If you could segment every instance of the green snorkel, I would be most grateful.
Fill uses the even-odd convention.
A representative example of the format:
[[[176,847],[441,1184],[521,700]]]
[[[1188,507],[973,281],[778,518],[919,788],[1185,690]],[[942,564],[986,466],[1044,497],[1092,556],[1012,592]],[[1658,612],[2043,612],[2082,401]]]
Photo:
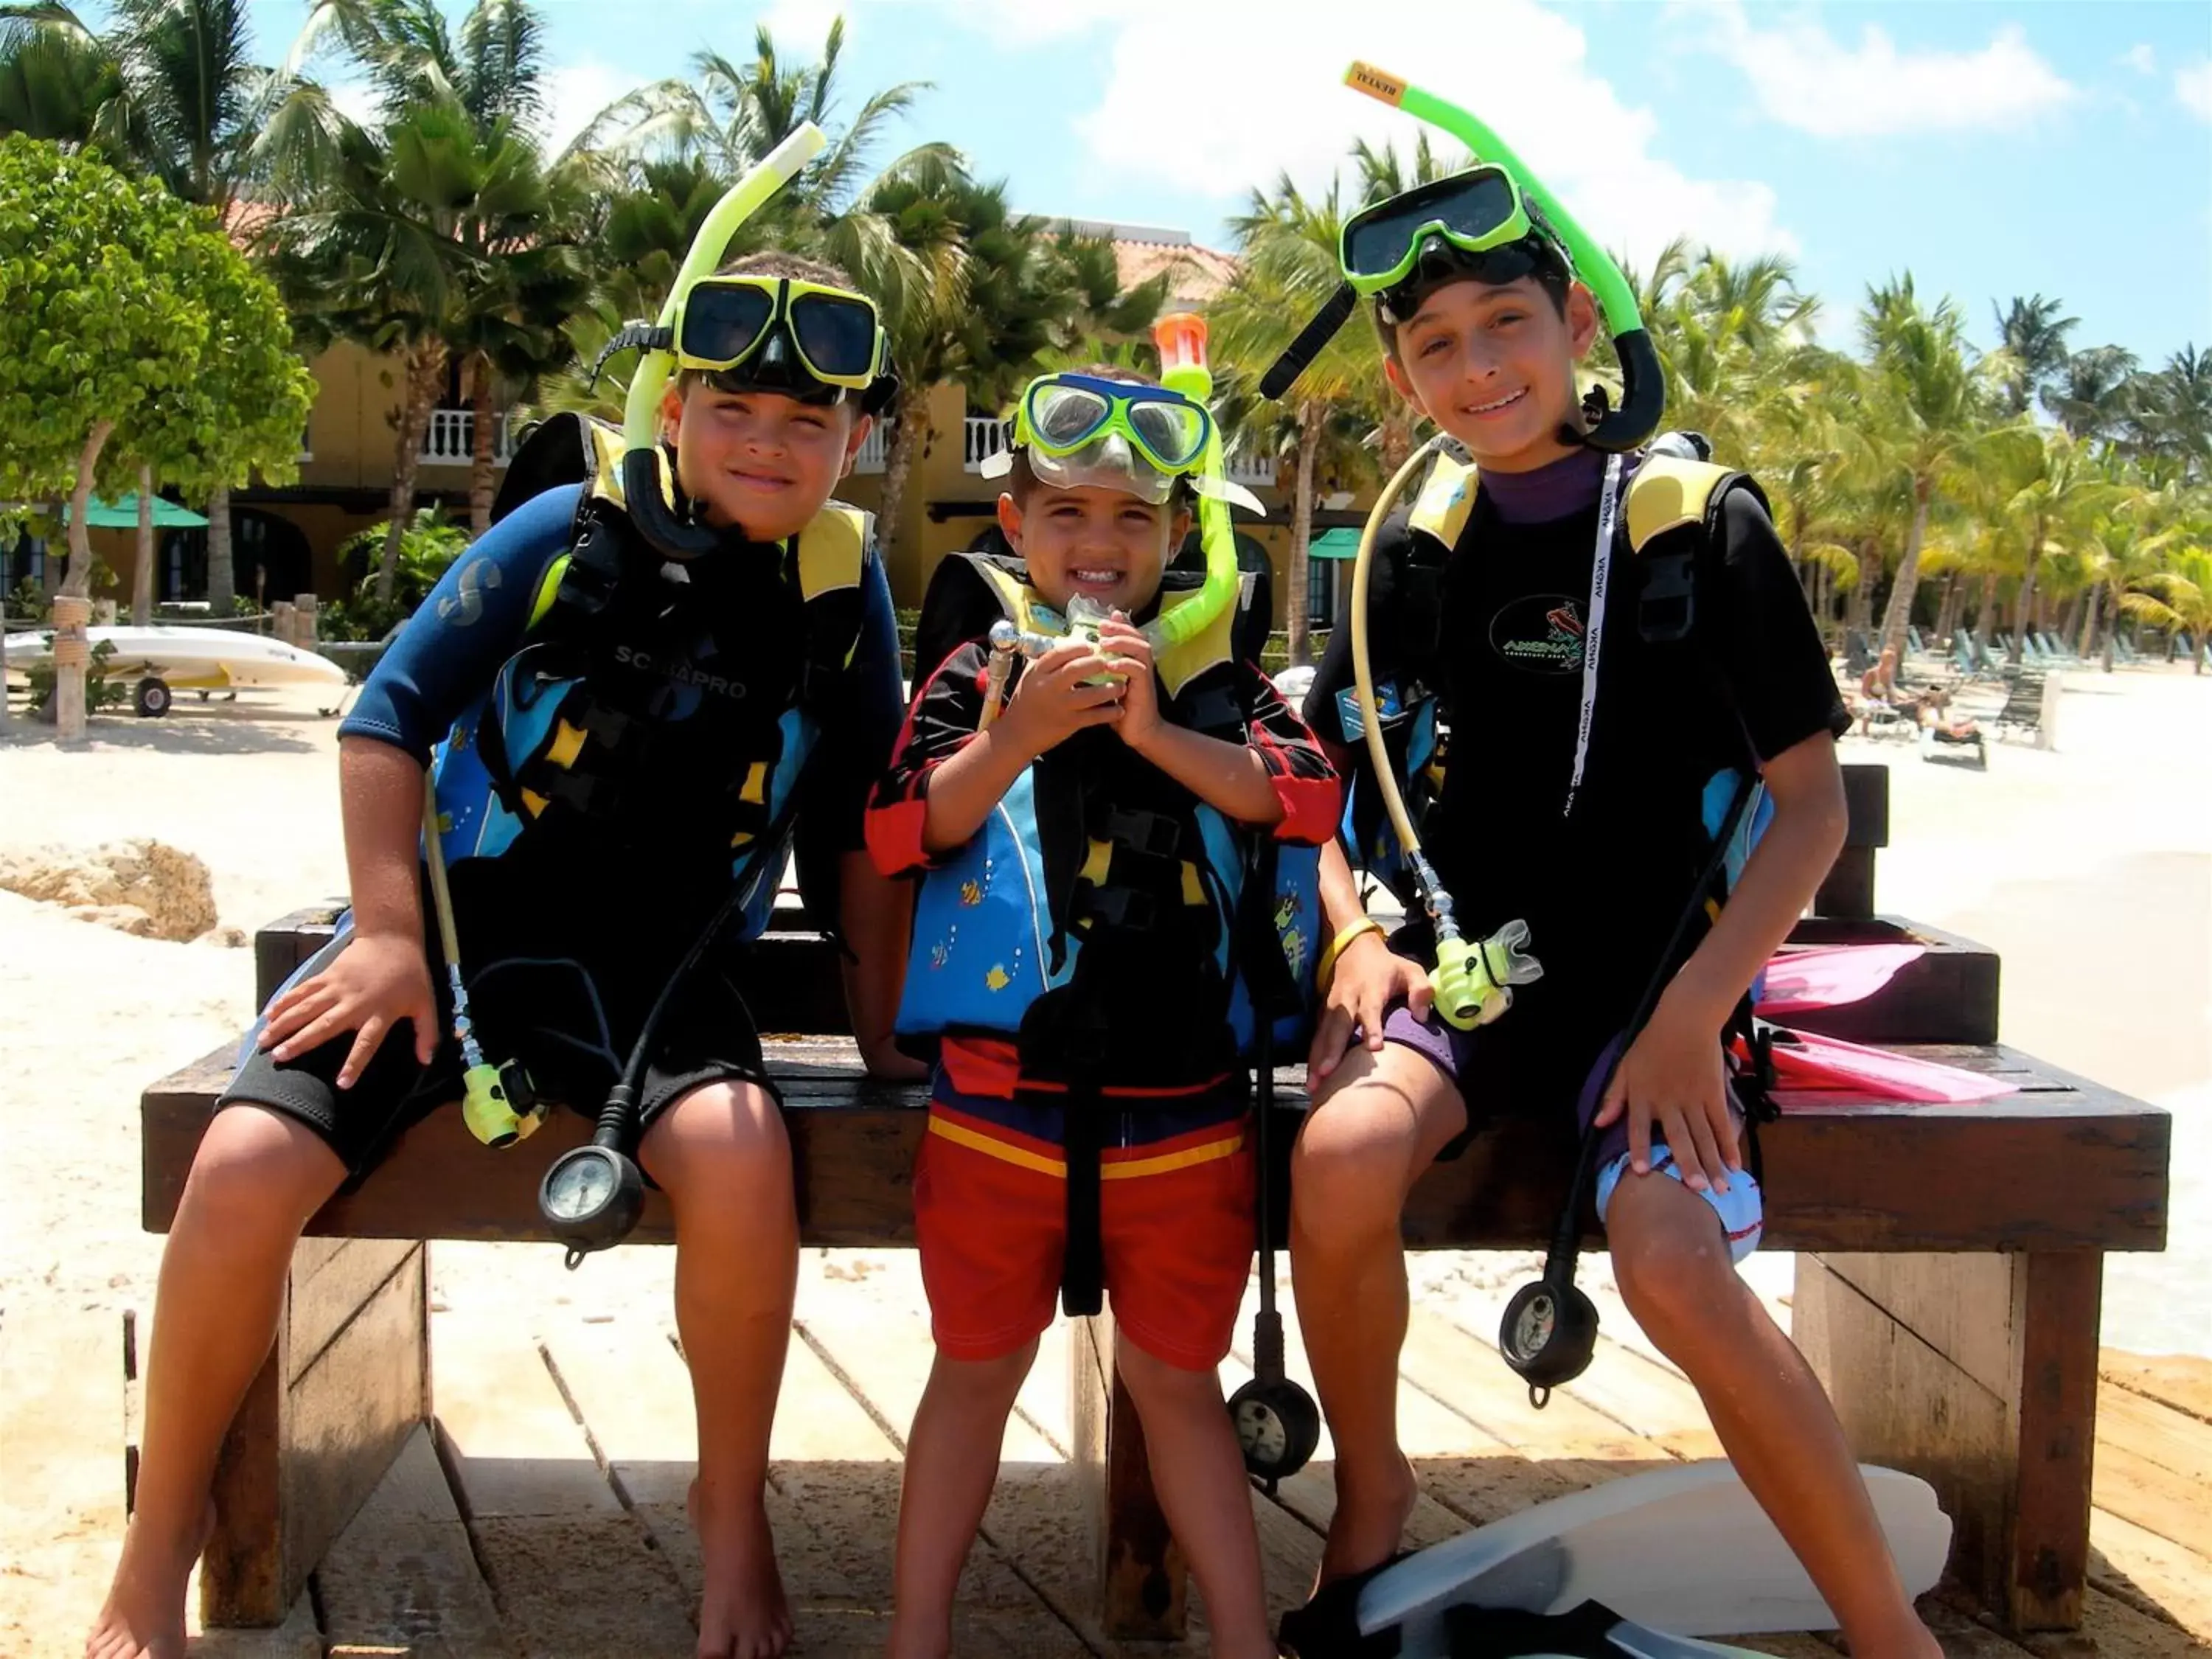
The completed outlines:
[[[659,315],[655,332],[665,343],[647,349],[631,380],[625,405],[624,436],[627,447],[623,464],[623,503],[634,524],[658,550],[678,562],[703,556],[720,545],[722,538],[711,527],[679,518],[672,499],[672,481],[665,484],[660,447],[660,402],[677,364],[671,337],[684,294],[718,267],[732,239],[746,221],[826,146],[826,136],[814,123],[805,121],[726,192],[709,213],[686,254]]]
[[[1346,73],[1346,84],[1443,131],[1464,143],[1477,157],[1502,167],[1540,211],[1598,304],[1621,368],[1621,405],[1595,420],[1583,437],[1592,447],[1612,452],[1631,451],[1644,443],[1656,428],[1664,406],[1664,378],[1650,337],[1643,327],[1635,293],[1618,265],[1497,133],[1465,109],[1363,62],[1355,61]]]

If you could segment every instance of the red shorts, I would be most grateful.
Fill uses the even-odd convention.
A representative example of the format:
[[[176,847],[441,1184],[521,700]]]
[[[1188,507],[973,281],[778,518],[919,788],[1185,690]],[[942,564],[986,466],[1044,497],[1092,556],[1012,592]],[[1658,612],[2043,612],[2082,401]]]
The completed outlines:
[[[1152,1356],[1182,1369],[1212,1370],[1227,1354],[1249,1278],[1255,1239],[1254,1159],[1244,1126],[1231,1123],[1136,1147],[1106,1147],[1102,1155],[1101,1227],[1104,1282],[1119,1331]],[[1055,1311],[1066,1243],[1066,1180],[1060,1151],[933,1103],[914,1178],[917,1238],[935,1342],[949,1358],[980,1362],[1012,1353],[1049,1327]]]

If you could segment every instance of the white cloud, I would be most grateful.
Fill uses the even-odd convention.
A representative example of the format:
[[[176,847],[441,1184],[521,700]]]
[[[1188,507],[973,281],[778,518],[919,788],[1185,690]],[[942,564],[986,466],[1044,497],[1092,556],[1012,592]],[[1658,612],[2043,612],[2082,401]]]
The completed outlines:
[[[1710,3],[1673,7],[1679,21],[1703,27],[1697,44],[1731,62],[1748,79],[1763,113],[1780,124],[1825,138],[2013,127],[2075,100],[2081,94],[2029,46],[2019,26],[2008,24],[1975,52],[1903,52],[1878,27],[1866,26],[1856,47],[1842,46],[1818,21],[1799,16],[1764,28],[1754,26],[1741,0],[1714,0]]]
[[[543,132],[548,155],[557,155],[601,111],[641,84],[640,76],[616,70],[600,61],[586,61],[555,65],[545,73]]]
[[[2144,76],[2154,75],[2156,71],[2156,58],[2154,50],[2148,43],[2139,43],[2114,60],[2119,65],[2131,69]]]
[[[1304,188],[1324,186],[1355,137],[1392,142],[1406,155],[1425,127],[1340,84],[1348,62],[1363,57],[1393,72],[1433,75],[1438,91],[1478,98],[1481,117],[1511,143],[1600,241],[1647,265],[1667,240],[1681,234],[1733,252],[1796,249],[1796,240],[1777,224],[1775,192],[1757,181],[1694,179],[1650,152],[1658,124],[1649,109],[1630,106],[1589,67],[1583,29],[1528,0],[1496,0],[1426,9],[1411,24],[1404,7],[1346,9],[1328,0],[1222,0],[1164,17],[1121,15],[1106,57],[1103,96],[1073,124],[1099,165],[1125,176],[1152,177],[1212,197],[1227,210],[1285,171]]]
[[[364,79],[352,79],[330,83],[326,89],[331,102],[339,113],[357,125],[367,126],[374,124],[379,113],[380,103],[378,91],[373,83]]]
[[[2212,122],[2212,58],[2177,70],[2174,76],[2174,88],[2177,97],[2188,109],[2201,119]]]

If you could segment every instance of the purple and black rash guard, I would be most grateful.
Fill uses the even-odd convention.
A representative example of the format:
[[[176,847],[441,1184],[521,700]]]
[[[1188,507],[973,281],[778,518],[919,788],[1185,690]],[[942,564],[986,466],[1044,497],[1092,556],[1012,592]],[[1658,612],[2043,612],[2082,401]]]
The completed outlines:
[[[535,599],[548,568],[569,546],[582,487],[571,484],[547,491],[528,501],[477,540],[445,574],[374,669],[338,734],[390,743],[427,765],[433,748],[488,690],[499,670],[523,645]],[[904,703],[891,593],[880,562],[872,556],[863,566],[863,618],[843,690],[798,781],[795,817],[803,855],[834,856],[865,848],[864,813],[870,788],[887,765],[902,721]]]

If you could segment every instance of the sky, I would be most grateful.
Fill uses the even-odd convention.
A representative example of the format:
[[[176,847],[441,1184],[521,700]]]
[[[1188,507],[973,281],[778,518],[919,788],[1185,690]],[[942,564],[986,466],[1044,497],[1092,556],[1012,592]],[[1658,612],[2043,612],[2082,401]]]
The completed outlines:
[[[1923,296],[1955,298],[1975,343],[1994,343],[1992,307],[2016,295],[2054,295],[2077,319],[2070,345],[2121,344],[2153,367],[2185,343],[2212,347],[2212,0],[2036,0],[1785,4],[1735,0],[1401,0],[1389,4],[1287,0],[780,0],[752,9],[725,0],[656,0],[649,12],[581,0],[541,0],[548,16],[556,141],[636,83],[684,73],[701,47],[749,57],[755,18],[768,22],[784,56],[812,58],[832,16],[846,15],[845,107],[896,81],[929,82],[878,159],[926,138],[953,143],[1024,211],[1176,228],[1212,246],[1231,246],[1225,219],[1279,176],[1322,190],[1356,136],[1411,148],[1419,124],[1341,86],[1346,64],[1363,58],[1468,106],[1507,139],[1600,240],[1644,265],[1675,234],[1736,254],[1781,252],[1823,302],[1819,331],[1830,344],[1850,345],[1866,287],[1909,270]],[[305,15],[301,0],[256,0],[256,22],[267,55],[280,53]]]

